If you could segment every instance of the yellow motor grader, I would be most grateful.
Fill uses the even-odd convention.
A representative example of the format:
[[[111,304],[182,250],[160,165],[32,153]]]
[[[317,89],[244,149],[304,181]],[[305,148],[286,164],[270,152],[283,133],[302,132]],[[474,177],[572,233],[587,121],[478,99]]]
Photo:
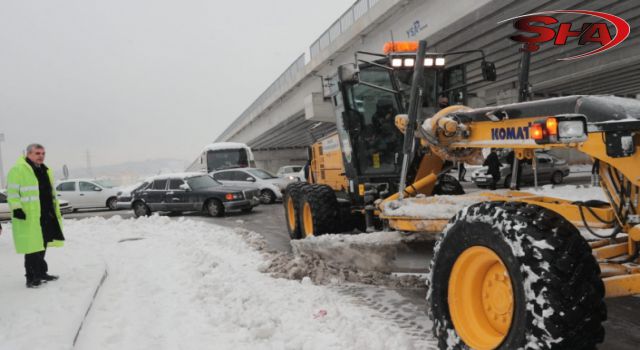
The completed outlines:
[[[365,62],[352,72],[338,71],[338,133],[312,145],[309,183],[291,185],[284,198],[288,225],[293,238],[329,232],[363,218],[367,229],[379,225],[400,231],[439,235],[430,267],[428,298],[434,333],[441,348],[467,349],[592,349],[605,338],[602,323],[607,319],[604,298],[640,294],[640,264],[638,246],[640,239],[640,102],[611,96],[573,96],[473,109],[458,105],[446,107],[422,120],[425,72],[439,55],[426,53],[426,42],[420,42],[413,53],[387,53],[387,68],[378,67],[382,62]],[[570,201],[516,191],[489,192],[471,195],[437,195],[434,191],[440,180],[444,161],[479,162],[486,148],[513,148],[518,159],[533,159],[535,150],[572,149],[585,153],[592,158],[608,201]],[[408,57],[413,58],[407,113],[395,116],[394,124],[402,136],[401,154],[385,154],[358,124],[371,101],[356,93],[358,88],[370,88],[390,93],[401,103],[404,92],[397,87],[399,65]],[[376,170],[397,163],[399,171],[396,186],[391,186],[385,177],[352,172],[367,168],[362,163]],[[385,86],[382,78],[373,82],[364,73],[370,66],[389,72],[390,84]],[[362,142],[364,149],[355,143]]]

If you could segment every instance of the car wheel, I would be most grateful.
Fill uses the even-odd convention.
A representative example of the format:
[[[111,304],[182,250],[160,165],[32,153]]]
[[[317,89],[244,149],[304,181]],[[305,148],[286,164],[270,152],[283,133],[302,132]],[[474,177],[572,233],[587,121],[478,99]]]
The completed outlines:
[[[112,197],[107,200],[107,206],[109,210],[116,210],[117,208],[117,199],[116,197]]]
[[[551,179],[551,183],[554,184],[561,184],[563,181],[563,175],[561,171],[556,171],[552,174]]]
[[[275,202],[276,197],[274,193],[271,190],[265,189],[266,190],[262,190],[260,196],[260,200],[262,204],[271,204]]]
[[[205,209],[210,216],[215,217],[220,217],[224,215],[224,207],[220,201],[216,199],[211,199],[207,203],[206,202]]]
[[[134,215],[137,217],[148,216],[152,213],[151,212],[150,208],[143,202],[137,202],[133,204],[133,209]]]

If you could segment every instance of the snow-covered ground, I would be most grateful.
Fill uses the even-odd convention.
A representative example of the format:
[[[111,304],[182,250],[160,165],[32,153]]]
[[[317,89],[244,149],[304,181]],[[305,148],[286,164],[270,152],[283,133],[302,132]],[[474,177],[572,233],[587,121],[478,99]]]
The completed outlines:
[[[273,278],[260,272],[264,267],[266,257],[250,244],[251,238],[234,230],[197,221],[154,216],[147,218],[126,220],[116,217],[110,219],[94,218],[65,222],[66,247],[48,251],[49,272],[61,275],[60,281],[51,282],[36,290],[29,290],[24,287],[22,257],[13,252],[10,224],[5,229],[0,239],[0,349],[69,349],[96,287],[106,267],[108,274],[84,323],[75,348],[80,349],[408,349],[415,348],[414,340],[393,321],[380,316],[371,308],[354,302],[353,298],[331,287],[313,285],[308,279],[297,281]]]

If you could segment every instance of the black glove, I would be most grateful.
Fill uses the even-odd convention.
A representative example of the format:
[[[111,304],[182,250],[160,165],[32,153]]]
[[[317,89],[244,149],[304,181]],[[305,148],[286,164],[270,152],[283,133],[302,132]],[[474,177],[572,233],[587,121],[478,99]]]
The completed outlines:
[[[18,219],[25,220],[26,220],[26,215],[22,209],[17,209],[13,210],[13,217]]]

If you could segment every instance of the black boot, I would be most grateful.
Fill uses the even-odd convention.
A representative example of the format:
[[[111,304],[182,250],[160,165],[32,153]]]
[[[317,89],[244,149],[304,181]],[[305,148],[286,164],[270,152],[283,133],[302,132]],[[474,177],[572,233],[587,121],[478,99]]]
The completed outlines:
[[[55,275],[50,275],[46,273],[42,276],[42,279],[44,282],[55,281],[59,279],[59,276]]]
[[[37,288],[41,286],[42,284],[42,280],[38,278],[34,278],[29,276],[27,276],[26,285],[27,288]]]

